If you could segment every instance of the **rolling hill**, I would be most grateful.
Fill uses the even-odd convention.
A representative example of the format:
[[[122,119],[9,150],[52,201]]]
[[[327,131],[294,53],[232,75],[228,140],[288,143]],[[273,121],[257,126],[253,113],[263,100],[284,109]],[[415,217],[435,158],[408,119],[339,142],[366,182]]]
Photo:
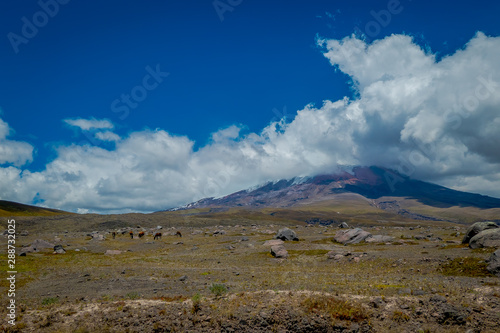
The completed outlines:
[[[0,200],[0,216],[4,217],[23,216],[49,216],[65,214],[72,214],[67,212],[59,210],[39,207],[17,203],[15,202]]]

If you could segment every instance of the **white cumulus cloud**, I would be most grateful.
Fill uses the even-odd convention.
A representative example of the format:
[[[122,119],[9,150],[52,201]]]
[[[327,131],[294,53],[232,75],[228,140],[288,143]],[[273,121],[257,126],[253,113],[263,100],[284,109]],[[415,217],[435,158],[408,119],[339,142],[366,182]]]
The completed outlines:
[[[41,173],[22,170],[14,157],[8,158],[13,165],[0,169],[0,185],[3,197],[28,203],[36,197],[49,207],[81,212],[103,212],[152,211],[177,206],[206,197],[224,195],[268,180],[333,172],[341,165],[377,165],[391,168],[419,179],[435,182],[453,188],[500,197],[500,64],[497,60],[500,49],[500,39],[478,33],[464,48],[439,60],[429,51],[425,51],[407,35],[393,35],[369,44],[353,36],[338,40],[322,40],[318,42],[330,63],[353,79],[354,95],[335,101],[325,100],[321,106],[306,105],[289,124],[283,120],[271,123],[260,132],[242,135],[242,126],[234,125],[212,134],[208,144],[194,151],[194,141],[184,136],[175,136],[162,130],[136,131],[123,138],[110,131],[98,131],[95,135],[98,140],[115,142],[113,149],[86,145],[64,145],[57,148],[57,156]],[[114,128],[113,124],[106,120],[66,119],[67,123],[86,131]],[[0,148],[10,129],[0,122]]]
[[[71,126],[79,128],[84,131],[88,131],[94,129],[112,129],[114,126],[110,121],[106,120],[88,119],[79,118],[75,119],[66,119],[63,121]]]
[[[11,136],[12,131],[8,124],[0,118],[0,164],[11,164],[15,166],[22,166],[33,161],[33,154],[34,148],[31,144],[24,142],[6,139],[10,134]]]

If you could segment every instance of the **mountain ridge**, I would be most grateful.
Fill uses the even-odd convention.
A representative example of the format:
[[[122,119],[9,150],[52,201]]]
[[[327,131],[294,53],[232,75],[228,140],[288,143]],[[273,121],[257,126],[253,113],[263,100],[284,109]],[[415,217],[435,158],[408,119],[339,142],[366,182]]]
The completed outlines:
[[[204,198],[200,200],[172,210],[181,210],[201,208],[232,207],[245,207],[249,208],[276,207],[280,208],[301,206],[321,201],[334,200],[337,195],[344,193],[354,193],[373,201],[375,206],[377,201],[386,197],[396,197],[414,199],[424,205],[441,208],[447,208],[455,206],[466,207],[474,207],[482,209],[500,208],[500,199],[473,193],[459,191],[451,189],[432,183],[412,179],[393,170],[374,166],[368,167],[354,167],[351,173],[345,171],[334,174],[326,174],[310,177],[297,177],[268,182],[260,186],[238,191],[220,198]]]

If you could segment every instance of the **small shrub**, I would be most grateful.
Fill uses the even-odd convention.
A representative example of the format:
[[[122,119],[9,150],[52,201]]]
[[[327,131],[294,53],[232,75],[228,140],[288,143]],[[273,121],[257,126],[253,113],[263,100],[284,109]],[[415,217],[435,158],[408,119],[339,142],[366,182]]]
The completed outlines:
[[[399,311],[397,310],[393,312],[392,316],[392,320],[399,323],[405,322],[409,321],[410,318],[409,315],[402,311]]]
[[[307,297],[302,303],[302,305],[308,313],[326,313],[333,319],[354,321],[355,322],[359,322],[368,318],[367,314],[361,306],[352,304],[347,301],[326,296],[321,296],[317,297]]]
[[[49,305],[54,304],[58,302],[58,298],[56,297],[47,297],[49,298],[44,298],[42,301],[42,305]]]
[[[201,309],[201,302],[202,296],[198,293],[196,293],[192,298],[192,303],[193,303],[191,311],[193,314],[199,312]]]
[[[227,293],[228,289],[227,288],[224,284],[215,283],[211,285],[209,289],[214,295],[218,297],[223,295],[223,294]]]
[[[139,294],[136,292],[129,292],[131,293],[127,293],[125,297],[132,300],[137,299],[139,298]]]

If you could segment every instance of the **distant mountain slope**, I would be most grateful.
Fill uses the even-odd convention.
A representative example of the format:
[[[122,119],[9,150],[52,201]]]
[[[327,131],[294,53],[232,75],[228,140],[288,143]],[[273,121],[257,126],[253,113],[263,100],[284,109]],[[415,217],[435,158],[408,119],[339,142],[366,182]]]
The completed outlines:
[[[64,214],[72,214],[67,212],[59,210],[39,207],[17,203],[15,202],[0,200],[0,216],[4,217],[17,216],[48,216]]]
[[[340,194],[347,193],[356,193],[369,200],[380,209],[385,209],[387,205],[377,205],[378,200],[385,197],[403,197],[407,199],[413,199],[424,205],[441,208],[447,208],[455,206],[464,207],[473,207],[483,209],[500,208],[500,199],[481,195],[453,190],[445,187],[430,183],[411,179],[396,172],[388,169],[373,166],[371,167],[355,167],[352,173],[345,172],[329,175],[323,175],[307,178],[295,178],[270,182],[258,187],[237,192],[221,198],[206,198],[181,208],[186,209],[214,207],[246,207],[250,208],[265,207],[290,207],[308,205],[324,201],[333,200]]]

